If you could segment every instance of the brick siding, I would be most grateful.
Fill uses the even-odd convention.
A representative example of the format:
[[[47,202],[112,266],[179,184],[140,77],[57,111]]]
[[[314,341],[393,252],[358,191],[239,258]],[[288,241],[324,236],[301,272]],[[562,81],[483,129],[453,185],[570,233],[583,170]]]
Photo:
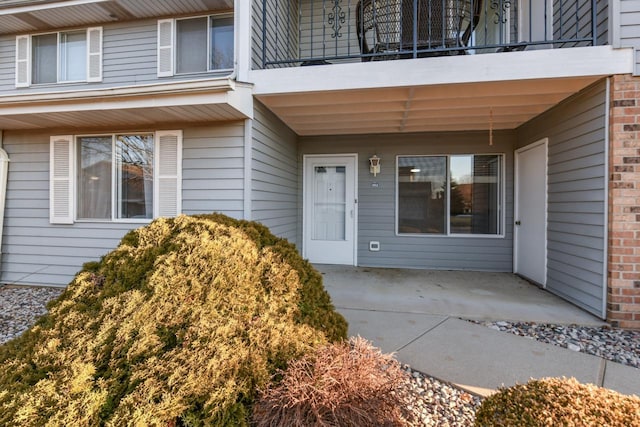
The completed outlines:
[[[611,90],[609,176],[609,239],[607,319],[612,325],[627,328],[640,329],[640,78],[629,75],[617,75],[613,77]]]

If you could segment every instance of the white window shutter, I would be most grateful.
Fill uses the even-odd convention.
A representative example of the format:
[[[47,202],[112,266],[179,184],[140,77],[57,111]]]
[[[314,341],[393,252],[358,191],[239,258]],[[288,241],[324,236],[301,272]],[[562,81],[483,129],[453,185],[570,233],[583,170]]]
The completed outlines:
[[[92,27],[87,29],[87,82],[98,82],[102,81],[102,27]]]
[[[181,205],[182,191],[181,187],[182,179],[182,131],[178,130],[171,131],[158,131],[155,135],[155,169],[154,174],[155,178],[154,193],[154,217],[174,217],[181,213]]]
[[[55,224],[69,224],[73,223],[73,198],[73,181],[75,165],[74,161],[73,138],[70,134],[63,136],[52,136],[50,139],[50,223]]]
[[[30,36],[26,35],[27,36],[16,36],[16,71],[15,87],[28,87],[30,84],[30,69],[29,65],[30,59]]]
[[[173,19],[158,20],[157,61],[158,65],[157,76],[162,77],[173,76],[174,72],[174,27],[175,23]]]

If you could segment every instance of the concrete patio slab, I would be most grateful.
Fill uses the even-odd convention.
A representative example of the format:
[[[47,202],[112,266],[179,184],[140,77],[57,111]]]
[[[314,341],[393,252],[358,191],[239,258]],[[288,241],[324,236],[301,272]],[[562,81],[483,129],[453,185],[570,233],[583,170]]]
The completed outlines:
[[[325,287],[329,292],[336,307],[342,308],[429,314],[483,320],[531,321],[549,323],[592,325],[604,324],[601,320],[552,294],[510,273],[395,269],[326,265],[315,265],[323,275]]]
[[[640,396],[640,369],[627,366],[618,363],[610,362],[606,363],[603,387],[610,388],[624,394]]]
[[[447,316],[439,316],[420,314],[403,313],[345,309],[337,309],[345,317],[349,324],[349,336],[359,335],[367,339],[387,353],[397,351],[446,320]]]
[[[494,390],[502,386],[508,386],[526,382],[532,378],[555,377],[574,377],[579,381],[584,383],[601,384],[601,379],[604,372],[604,361],[597,357],[571,351],[549,344],[544,344],[525,338],[494,331],[488,328],[457,319],[449,318],[438,326],[400,350],[397,355],[399,359],[418,370],[440,379],[451,382],[472,391],[480,389]]]
[[[555,296],[511,274],[495,273],[385,269],[319,265],[318,269],[323,273],[325,287],[338,311],[343,314],[349,323],[349,335],[361,335],[386,352],[395,352],[398,360],[421,372],[481,395],[492,394],[498,387],[524,383],[533,378],[556,377],[575,377],[579,382],[596,384],[627,394],[640,394],[640,370],[609,362],[597,357],[491,329],[458,318],[589,325],[602,325],[604,322]]]

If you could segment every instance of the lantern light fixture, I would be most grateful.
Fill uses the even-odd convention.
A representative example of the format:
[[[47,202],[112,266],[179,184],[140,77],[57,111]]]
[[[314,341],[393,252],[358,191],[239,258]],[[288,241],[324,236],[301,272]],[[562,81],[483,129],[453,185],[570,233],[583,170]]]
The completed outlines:
[[[370,166],[370,173],[374,175],[375,178],[379,172],[380,174],[380,163],[381,159],[375,154],[373,156],[369,158]]]

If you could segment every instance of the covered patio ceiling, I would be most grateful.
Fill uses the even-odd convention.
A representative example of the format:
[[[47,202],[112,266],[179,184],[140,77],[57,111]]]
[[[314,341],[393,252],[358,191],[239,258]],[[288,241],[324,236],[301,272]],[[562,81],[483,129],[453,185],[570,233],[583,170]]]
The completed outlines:
[[[514,129],[603,77],[584,77],[447,84],[437,85],[309,92],[256,96],[261,101],[293,130],[301,136],[346,134],[415,132]]]
[[[41,31],[109,22],[115,22],[168,16],[172,17],[193,14],[215,10],[232,10],[234,6],[234,0],[27,0],[0,0],[0,34],[8,34]]]

